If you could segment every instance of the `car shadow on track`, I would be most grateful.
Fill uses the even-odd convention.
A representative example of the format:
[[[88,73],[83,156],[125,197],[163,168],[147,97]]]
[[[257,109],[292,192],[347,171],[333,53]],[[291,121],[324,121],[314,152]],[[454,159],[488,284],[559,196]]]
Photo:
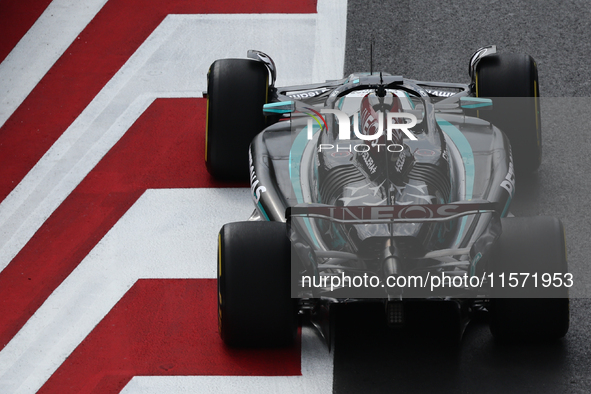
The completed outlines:
[[[501,344],[493,340],[485,317],[471,322],[467,327],[460,342],[453,337],[453,324],[440,316],[427,316],[404,330],[393,330],[387,327],[381,305],[359,304],[337,308],[335,319],[335,370],[334,393],[368,392],[377,393],[486,393],[563,392],[568,391],[569,382],[564,373],[564,362],[567,352],[564,340],[543,344]]]

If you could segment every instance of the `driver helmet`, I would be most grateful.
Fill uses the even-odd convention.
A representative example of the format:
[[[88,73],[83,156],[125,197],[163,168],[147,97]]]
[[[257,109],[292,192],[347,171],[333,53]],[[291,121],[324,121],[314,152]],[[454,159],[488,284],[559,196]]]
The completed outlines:
[[[361,102],[359,132],[364,135],[374,135],[378,132],[379,122],[378,112],[381,114],[383,123],[384,133],[379,140],[385,140],[386,116],[385,118],[387,112],[401,112],[402,106],[400,99],[397,96],[390,92],[386,92],[385,97],[380,97],[375,93],[372,92],[364,96]],[[401,138],[393,133],[393,139],[400,138],[400,141],[392,141],[395,143],[402,143]],[[395,117],[393,121],[397,123],[403,121]]]

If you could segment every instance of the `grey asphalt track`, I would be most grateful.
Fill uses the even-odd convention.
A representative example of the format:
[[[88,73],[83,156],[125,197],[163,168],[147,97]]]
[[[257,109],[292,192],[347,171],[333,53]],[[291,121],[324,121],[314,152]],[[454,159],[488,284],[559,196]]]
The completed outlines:
[[[369,71],[369,41],[374,40],[374,69],[415,79],[468,83],[467,64],[472,51],[484,45],[495,44],[500,52],[526,52],[537,60],[542,98],[543,162],[537,174],[525,179],[517,179],[517,190],[511,211],[515,216],[551,215],[562,219],[566,230],[569,266],[575,280],[571,303],[571,327],[566,337],[557,343],[500,345],[492,340],[485,317],[469,324],[461,343],[455,346],[443,345],[445,324],[434,320],[416,334],[393,334],[385,329],[378,310],[351,308],[337,317],[334,392],[343,393],[590,393],[591,389],[591,267],[589,260],[591,253],[591,113],[591,1],[449,1],[427,0],[389,2],[349,0],[345,72]]]

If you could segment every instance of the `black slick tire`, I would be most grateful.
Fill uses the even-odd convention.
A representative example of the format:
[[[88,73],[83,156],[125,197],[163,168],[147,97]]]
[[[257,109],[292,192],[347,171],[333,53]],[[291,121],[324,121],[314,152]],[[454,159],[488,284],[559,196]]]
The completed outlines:
[[[512,217],[502,219],[502,233],[495,250],[493,268],[494,277],[490,307],[490,328],[495,339],[508,342],[519,341],[545,341],[559,339],[567,333],[569,326],[569,307],[568,288],[564,286],[558,287],[553,286],[565,278],[567,271],[566,249],[563,226],[559,219],[551,217],[528,217],[520,218]],[[544,273],[552,276],[552,285],[545,288],[543,278]],[[500,274],[505,274],[501,284]],[[529,274],[524,286],[525,274]],[[512,274],[517,281],[509,279]],[[537,280],[532,276],[537,273]],[[517,283],[515,287],[510,286]]]
[[[493,111],[479,111],[479,116],[500,128],[507,136],[511,143],[515,167],[515,171],[518,175],[531,173],[538,169],[541,163],[542,151],[541,121],[540,114],[538,73],[536,63],[531,56],[523,54],[502,53],[484,57],[477,65],[475,77],[475,96],[493,99]]]
[[[251,221],[225,224],[219,234],[218,277],[218,323],[221,337],[226,344],[233,347],[274,347],[291,345],[295,340],[297,328],[296,300],[291,298],[290,277],[291,272],[290,255],[290,242],[287,236],[286,224],[279,222],[262,222]]]
[[[262,62],[250,59],[222,59],[214,62],[211,66],[208,73],[207,109],[205,161],[209,173],[216,179],[230,181],[248,181],[248,149],[251,141],[265,126],[265,118],[262,112],[263,105],[267,102],[269,86],[268,81],[268,70]]]

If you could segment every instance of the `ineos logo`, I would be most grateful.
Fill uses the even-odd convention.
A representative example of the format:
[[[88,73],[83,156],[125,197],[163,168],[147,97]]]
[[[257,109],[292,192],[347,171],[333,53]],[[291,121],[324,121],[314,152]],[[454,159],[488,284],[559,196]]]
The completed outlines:
[[[419,205],[414,205],[407,207],[403,208],[398,214],[398,218],[411,219],[417,219],[432,218],[434,215],[432,210],[423,206]]]

